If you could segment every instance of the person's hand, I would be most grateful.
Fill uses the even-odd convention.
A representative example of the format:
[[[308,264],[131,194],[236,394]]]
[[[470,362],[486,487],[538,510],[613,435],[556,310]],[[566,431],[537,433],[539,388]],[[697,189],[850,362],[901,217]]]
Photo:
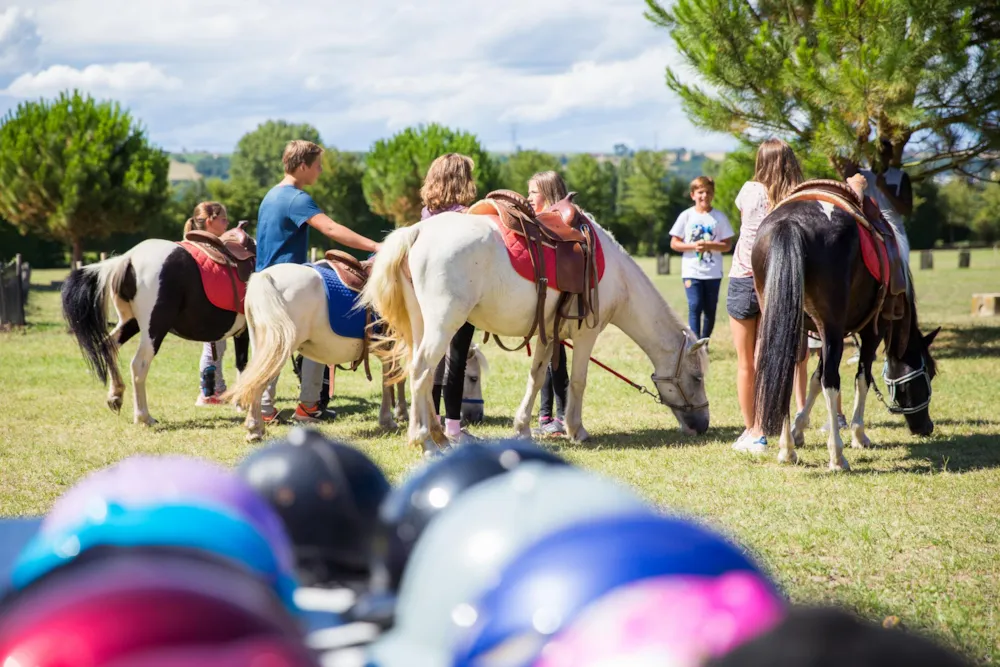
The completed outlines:
[[[856,174],[847,179],[847,182],[858,195],[859,197],[863,197],[864,190],[866,189],[867,183],[865,177],[861,174]]]
[[[704,252],[707,248],[706,249],[707,242],[704,240],[699,240],[694,243],[694,248],[696,252]]]

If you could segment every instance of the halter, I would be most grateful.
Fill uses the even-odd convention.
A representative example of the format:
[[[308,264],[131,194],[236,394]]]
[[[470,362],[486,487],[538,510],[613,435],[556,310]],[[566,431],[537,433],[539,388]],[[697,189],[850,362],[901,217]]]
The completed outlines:
[[[886,361],[883,368],[882,377],[886,385],[890,400],[887,403],[878,388],[873,382],[873,387],[877,397],[891,414],[914,414],[928,407],[931,401],[932,390],[931,381],[922,355],[921,364],[919,368],[908,373],[897,379],[891,379],[887,376],[888,368],[888,361]],[[927,399],[918,405],[909,407],[901,407],[896,396],[898,387],[912,383],[921,378],[926,382],[927,390]]]
[[[667,401],[660,395],[655,395],[647,390],[646,392],[655,398],[659,403],[683,412],[688,412],[705,408],[709,405],[708,401],[697,405],[693,404],[687,396],[678,380],[686,349],[687,338],[685,335],[684,340],[684,345],[680,348],[676,366],[672,375],[658,375],[654,373],[651,377],[654,384],[662,382],[673,386],[685,403],[680,405],[676,405]]]

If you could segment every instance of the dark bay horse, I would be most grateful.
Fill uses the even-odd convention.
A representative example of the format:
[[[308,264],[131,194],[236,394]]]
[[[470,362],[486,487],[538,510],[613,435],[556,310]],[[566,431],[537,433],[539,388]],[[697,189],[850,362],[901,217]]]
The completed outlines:
[[[909,268],[905,266],[906,288],[904,297],[905,317],[887,321],[879,299],[880,284],[864,265],[858,221],[846,210],[822,201],[791,201],[777,206],[761,224],[752,253],[752,264],[762,312],[758,338],[755,408],[758,422],[766,435],[781,433],[778,460],[789,464],[798,461],[794,446],[803,444],[803,430],[814,402],[822,389],[829,414],[829,467],[833,470],[849,470],[837,424],[837,399],[841,386],[839,368],[843,351],[843,340],[848,334],[857,333],[861,340],[860,359],[855,379],[856,393],[851,427],[853,448],[862,448],[871,444],[864,432],[864,410],[868,390],[873,384],[872,366],[880,343],[885,343],[886,363],[882,374],[890,393],[889,411],[903,415],[912,434],[926,436],[934,430],[929,413],[932,380],[937,370],[929,347],[940,328],[925,336],[919,331],[916,305]],[[788,415],[795,368],[804,326],[818,333],[822,341],[819,366],[811,378],[805,409],[790,423]]]

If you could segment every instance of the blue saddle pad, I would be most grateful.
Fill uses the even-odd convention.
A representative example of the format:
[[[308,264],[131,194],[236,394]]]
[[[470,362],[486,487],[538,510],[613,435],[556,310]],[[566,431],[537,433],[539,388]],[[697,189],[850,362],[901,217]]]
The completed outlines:
[[[338,335],[345,338],[363,339],[366,320],[365,309],[355,309],[359,295],[344,284],[335,271],[323,265],[317,264],[311,264],[312,268],[316,270],[323,279],[327,298],[329,319],[331,329]]]

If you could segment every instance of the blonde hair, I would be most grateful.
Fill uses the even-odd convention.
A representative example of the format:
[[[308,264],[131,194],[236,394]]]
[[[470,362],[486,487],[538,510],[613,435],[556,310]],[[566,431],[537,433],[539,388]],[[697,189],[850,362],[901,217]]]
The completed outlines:
[[[204,201],[195,206],[192,216],[186,221],[183,231],[184,235],[193,230],[205,231],[207,222],[221,216],[228,217],[226,209],[221,203],[212,201]]]
[[[758,148],[755,167],[754,180],[762,184],[766,189],[769,201],[772,207],[784,199],[789,191],[804,180],[799,163],[792,150],[786,142],[778,138],[772,138],[764,141]]]
[[[315,162],[323,153],[323,148],[313,142],[302,140],[292,140],[286,146],[282,158],[282,160],[286,174],[292,174],[301,166],[311,167]]]
[[[551,206],[565,198],[567,195],[567,187],[563,178],[558,172],[551,170],[548,171],[538,172],[531,177],[528,182],[530,189],[530,185],[533,181],[536,187],[545,200],[546,206]]]
[[[699,176],[691,181],[689,188],[690,195],[700,189],[704,189],[714,194],[715,190],[715,184],[713,178],[706,176]]]
[[[457,204],[468,206],[476,199],[477,189],[473,175],[474,161],[470,157],[457,153],[447,153],[436,158],[429,167],[420,191],[421,200],[429,211],[438,211]]]

